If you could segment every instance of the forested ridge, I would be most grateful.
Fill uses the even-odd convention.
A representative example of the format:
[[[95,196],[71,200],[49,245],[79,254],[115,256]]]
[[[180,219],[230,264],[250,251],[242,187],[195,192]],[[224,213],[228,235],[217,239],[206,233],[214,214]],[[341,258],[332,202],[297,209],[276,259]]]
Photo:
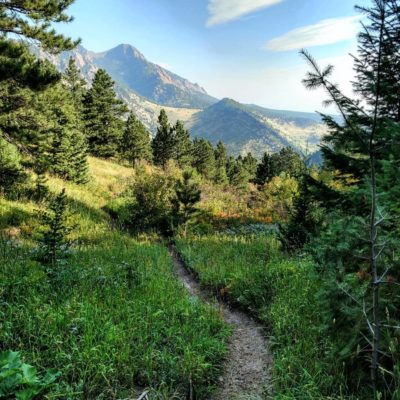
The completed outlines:
[[[400,399],[400,267],[399,263],[400,121],[400,0],[373,0],[357,10],[363,14],[354,61],[354,98],[343,94],[332,79],[333,66],[321,66],[306,49],[300,53],[310,69],[303,82],[307,89],[323,89],[339,116],[320,114],[329,131],[321,143],[322,165],[312,163],[313,155],[299,153],[289,146],[257,158],[250,153],[233,157],[221,140],[215,146],[207,139],[192,136],[182,121],[171,123],[165,110],[159,114],[156,134],[152,136],[132,109],[117,96],[114,82],[106,69],[98,69],[88,85],[72,57],[64,73],[29,51],[33,43],[52,55],[75,48],[80,41],[57,33],[57,25],[72,21],[69,10],[74,0],[0,0],[0,399],[139,399],[213,399],[227,392],[232,399]],[[257,370],[260,381],[247,393],[231,393],[224,380],[233,367],[232,344],[240,345],[234,334],[246,323],[266,340],[261,359],[265,361],[265,374]],[[187,292],[176,265],[197,281],[202,295]],[[237,326],[225,316],[231,308],[247,316]],[[250,388],[246,371],[234,371],[244,381],[236,387]]]

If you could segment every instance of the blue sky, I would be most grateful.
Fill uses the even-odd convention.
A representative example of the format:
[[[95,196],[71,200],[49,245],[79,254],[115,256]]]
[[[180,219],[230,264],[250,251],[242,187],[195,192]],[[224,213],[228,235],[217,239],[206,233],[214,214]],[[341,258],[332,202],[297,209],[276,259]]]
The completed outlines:
[[[356,50],[355,36],[359,26],[359,20],[352,0],[112,0],[77,0],[69,11],[76,19],[70,24],[57,27],[62,31],[74,37],[81,37],[83,45],[91,51],[104,51],[122,43],[133,44],[151,61],[159,64],[184,77],[203,86],[209,93],[219,98],[230,97],[245,103],[253,103],[272,108],[312,111],[320,108],[325,94],[308,92],[302,87],[301,80],[307,70],[307,66],[298,53],[299,48],[305,47],[323,64],[332,63],[336,65],[335,78],[346,92],[351,91],[348,82],[352,77],[351,58],[348,53]],[[358,0],[358,4],[368,4],[368,0]]]

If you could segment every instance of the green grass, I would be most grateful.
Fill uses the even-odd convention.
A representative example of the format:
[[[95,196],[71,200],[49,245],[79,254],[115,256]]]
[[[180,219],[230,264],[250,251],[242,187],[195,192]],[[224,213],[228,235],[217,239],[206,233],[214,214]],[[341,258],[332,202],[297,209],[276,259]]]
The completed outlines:
[[[293,260],[285,258],[280,252],[276,239],[272,236],[255,236],[209,235],[177,240],[177,245],[188,264],[198,275],[202,284],[228,300],[248,310],[266,325],[269,335],[274,354],[273,378],[277,399],[299,399],[344,398],[341,393],[344,380],[342,366],[331,355],[332,344],[329,339],[327,328],[322,318],[325,311],[318,300],[318,293],[321,282],[313,264],[309,261],[299,259]]]
[[[125,187],[119,176],[129,177],[129,170],[114,164],[91,159],[94,180],[84,187],[64,183],[56,179],[49,180],[52,191],[57,192],[65,185],[74,222],[79,224],[72,237],[76,240],[69,258],[60,264],[57,277],[48,276],[44,266],[33,260],[32,253],[38,233],[38,210],[43,209],[45,204],[36,204],[28,200],[15,202],[0,197],[0,231],[6,234],[0,242],[0,350],[20,351],[24,361],[43,371],[51,367],[63,374],[45,397],[51,399],[115,399],[136,396],[145,388],[150,388],[154,399],[184,399],[191,388],[200,399],[207,398],[219,376],[219,370],[226,351],[226,342],[230,332],[215,310],[190,296],[174,276],[172,262],[164,245],[150,240],[137,240],[109,227],[109,218],[102,208]]]

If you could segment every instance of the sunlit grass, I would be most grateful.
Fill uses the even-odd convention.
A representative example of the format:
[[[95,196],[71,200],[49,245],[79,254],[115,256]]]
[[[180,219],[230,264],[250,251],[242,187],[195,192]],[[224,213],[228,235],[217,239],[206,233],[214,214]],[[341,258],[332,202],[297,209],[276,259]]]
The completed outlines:
[[[177,239],[177,245],[189,266],[198,276],[202,285],[229,301],[249,311],[265,324],[270,344],[274,352],[273,380],[277,399],[342,399],[341,393],[344,387],[343,365],[332,356],[330,339],[322,317],[325,311],[318,299],[318,291],[321,284],[321,278],[315,271],[315,266],[309,260],[289,259],[281,253],[276,239],[271,235],[248,235],[244,236],[216,234]]]
[[[46,207],[46,202],[36,203],[29,199],[13,201],[0,198],[0,231],[3,235],[0,245],[0,349],[20,351],[25,361],[41,369],[52,368],[62,372],[58,385],[51,390],[48,398],[99,399],[129,398],[150,387],[153,399],[170,399],[175,392],[176,399],[185,399],[189,390],[194,391],[199,399],[208,397],[216,382],[226,350],[226,341],[229,333],[220,316],[214,309],[190,297],[174,275],[172,262],[164,245],[145,238],[139,241],[111,228],[109,217],[102,207],[125,189],[131,176],[131,170],[109,162],[90,159],[92,181],[82,187],[50,177],[48,182],[51,193],[57,193],[65,186],[71,215],[70,223],[77,226],[70,238],[75,241],[70,256],[59,264],[59,273],[54,277],[47,275],[45,267],[34,260],[32,253],[39,235],[40,214]]]

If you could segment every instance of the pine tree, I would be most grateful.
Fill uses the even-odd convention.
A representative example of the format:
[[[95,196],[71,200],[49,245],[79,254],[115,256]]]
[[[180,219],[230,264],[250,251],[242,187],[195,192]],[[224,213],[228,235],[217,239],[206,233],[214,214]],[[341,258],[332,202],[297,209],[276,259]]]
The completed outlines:
[[[40,260],[52,268],[51,273],[56,273],[54,269],[65,256],[68,249],[71,243],[68,240],[68,236],[72,229],[67,222],[67,199],[64,188],[49,205],[49,211],[43,214],[42,219],[42,223],[45,229],[43,236],[40,241]]]
[[[193,144],[193,162],[192,166],[202,175],[206,178],[210,180],[214,178],[215,174],[215,156],[213,147],[210,142],[203,138],[195,138]]]
[[[80,112],[82,112],[82,106],[83,99],[86,89],[86,82],[83,78],[81,73],[79,69],[77,68],[75,60],[70,56],[68,63],[68,65],[64,73],[63,77],[63,81],[65,85],[70,92],[72,96],[74,101],[75,107]]]
[[[389,270],[385,264],[393,263],[393,250],[386,252],[385,239],[386,234],[384,224],[391,216],[383,216],[381,210],[380,177],[384,169],[385,161],[390,159],[391,154],[400,135],[400,126],[398,118],[399,95],[399,71],[392,70],[399,65],[400,9],[397,0],[373,0],[371,7],[358,8],[368,16],[359,38],[358,54],[355,58],[356,79],[354,86],[359,98],[353,99],[344,95],[330,79],[333,67],[329,66],[322,70],[307,52],[302,52],[312,68],[304,82],[309,89],[323,87],[329,95],[329,103],[334,104],[340,112],[343,122],[339,122],[330,116],[324,114],[324,119],[330,130],[323,148],[326,167],[335,172],[335,190],[339,200],[335,206],[343,219],[364,220],[365,232],[359,230],[360,243],[353,250],[358,256],[363,255],[366,261],[359,263],[360,270],[368,265],[368,273],[371,278],[369,289],[359,301],[362,309],[357,311],[364,316],[364,328],[361,335],[367,339],[366,344],[371,355],[370,369],[371,373],[370,384],[373,390],[372,398],[386,397],[380,391],[385,391],[389,395],[391,388],[396,385],[392,380],[393,375],[390,371],[393,366],[391,339],[392,333],[388,332],[384,336],[382,321],[384,312],[387,319],[393,303],[382,298],[383,288],[387,283],[386,276]],[[353,180],[352,187],[344,191],[343,188],[350,175]],[[344,237],[345,241],[353,240],[353,237]],[[363,347],[365,343],[357,343],[359,347]],[[385,329],[392,327],[387,322]]]
[[[26,175],[23,171],[21,163],[21,158],[17,148],[0,137],[0,194],[4,194],[9,195],[11,194],[16,185],[25,181]]]
[[[184,228],[184,236],[186,236],[188,223],[195,213],[196,211],[195,205],[200,201],[201,197],[201,191],[198,184],[194,182],[191,182],[192,177],[192,173],[186,170],[183,174],[183,180],[178,181],[175,188],[176,198],[177,202],[176,203],[175,211],[179,224],[183,224]]]
[[[178,120],[174,127],[176,144],[175,145],[175,158],[180,168],[184,168],[190,166],[192,161],[192,144],[189,131],[185,129],[184,124]]]
[[[273,166],[272,157],[266,152],[265,152],[261,161],[258,165],[257,167],[256,176],[256,183],[260,185],[263,185],[268,182],[275,176],[275,171],[274,173]]]
[[[34,40],[40,43],[45,50],[56,52],[73,49],[80,41],[74,41],[64,36],[56,33],[53,28],[53,24],[62,22],[66,23],[72,21],[72,18],[65,13],[67,9],[75,0],[8,0],[0,2],[0,33],[3,35],[11,35]]]
[[[120,152],[124,158],[130,162],[134,167],[138,161],[143,160],[151,161],[152,154],[150,134],[145,127],[136,117],[133,113],[131,113],[126,123],[124,133],[121,142],[121,148]]]
[[[301,156],[290,147],[283,147],[279,152],[274,154],[271,156],[272,170],[274,176],[278,176],[282,173],[286,173],[286,174],[296,178],[301,176],[304,172],[305,168],[305,164]]]
[[[77,130],[72,138],[72,141],[70,149],[70,162],[71,166],[70,171],[70,179],[74,182],[78,184],[86,184],[89,180],[89,167],[87,157],[88,150],[87,147],[86,140],[82,133]]]
[[[159,125],[157,129],[157,133],[152,142],[153,155],[153,159],[155,164],[160,166],[165,167],[168,161],[175,158],[176,150],[176,140],[175,129],[169,124],[168,117],[164,109],[162,109],[158,118]]]
[[[121,138],[123,134],[123,123],[122,118],[127,111],[127,107],[121,100],[117,99],[114,89],[114,83],[111,78],[105,70],[99,69],[96,73],[91,87],[84,96],[83,103],[83,113],[84,125],[90,153],[95,156],[107,158],[116,156],[118,151]]]
[[[37,110],[38,120],[35,130],[32,135],[36,135],[39,140],[36,150],[37,156],[42,166],[48,171],[64,179],[80,183],[87,181],[88,168],[87,163],[87,149],[85,140],[81,131],[82,125],[79,110],[77,110],[72,93],[63,85],[59,83],[36,98],[35,110]]]
[[[238,188],[245,188],[249,185],[248,184],[251,179],[251,175],[246,167],[243,162],[243,159],[240,155],[235,161],[232,169],[231,169],[229,178],[232,185],[237,187]]]
[[[249,180],[252,181],[255,179],[256,175],[258,162],[256,158],[249,152],[243,159],[242,162],[244,168],[245,168],[249,175]]]
[[[66,131],[61,128],[55,131],[49,150],[49,162],[50,168],[53,173],[59,177],[63,179],[68,179],[71,175],[70,155],[71,151],[71,141],[69,136]]]

